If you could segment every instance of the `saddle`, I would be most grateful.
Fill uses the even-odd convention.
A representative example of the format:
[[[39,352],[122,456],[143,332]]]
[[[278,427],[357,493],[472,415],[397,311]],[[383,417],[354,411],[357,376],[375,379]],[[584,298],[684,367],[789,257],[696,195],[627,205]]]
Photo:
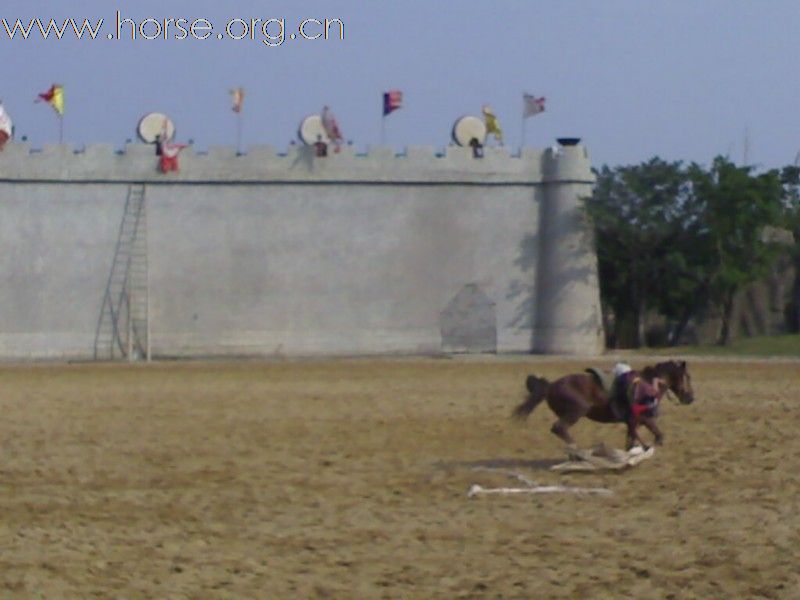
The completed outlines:
[[[629,402],[626,397],[626,390],[617,385],[618,380],[612,372],[607,371],[600,369],[591,367],[584,370],[591,375],[596,384],[600,386],[609,402],[609,407],[615,418],[619,421],[626,421],[630,410]]]
[[[614,388],[615,378],[614,373],[597,368],[592,367],[585,369],[585,372],[590,374],[596,382],[607,395],[610,395]]]

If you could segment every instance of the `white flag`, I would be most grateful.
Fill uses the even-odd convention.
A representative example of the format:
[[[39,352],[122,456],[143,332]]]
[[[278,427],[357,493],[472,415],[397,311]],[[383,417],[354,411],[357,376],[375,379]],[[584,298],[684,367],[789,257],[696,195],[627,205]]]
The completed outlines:
[[[545,111],[545,97],[540,97],[538,98],[530,94],[524,94],[523,99],[523,118],[527,118],[538,114]]]
[[[3,105],[0,102],[0,130],[6,133],[10,139],[12,135],[13,131],[13,124],[10,118],[6,112]]]
[[[322,125],[329,139],[334,143],[341,142],[343,139],[337,120],[333,113],[327,105],[323,109],[321,116]]]

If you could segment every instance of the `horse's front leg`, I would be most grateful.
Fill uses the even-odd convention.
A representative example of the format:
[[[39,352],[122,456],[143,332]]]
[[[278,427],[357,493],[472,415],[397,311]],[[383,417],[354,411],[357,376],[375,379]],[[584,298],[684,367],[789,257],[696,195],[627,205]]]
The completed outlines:
[[[628,422],[626,446],[626,451],[630,451],[634,446],[637,441],[644,449],[648,449],[646,445],[639,435],[637,427],[638,423],[634,420]]]
[[[656,445],[663,445],[664,440],[664,436],[663,434],[657,425],[654,417],[642,417],[641,421],[645,426],[654,436]]]
[[[629,423],[626,430],[626,441],[625,450],[628,451],[634,446],[635,440],[635,433],[631,431],[631,426]]]

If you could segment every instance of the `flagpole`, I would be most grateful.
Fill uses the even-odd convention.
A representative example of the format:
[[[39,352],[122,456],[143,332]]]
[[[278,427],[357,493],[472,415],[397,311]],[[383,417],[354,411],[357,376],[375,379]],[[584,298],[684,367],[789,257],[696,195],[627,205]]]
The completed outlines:
[[[243,104],[245,92],[243,87],[238,87],[230,90],[233,103],[232,109],[235,114],[236,124],[236,152],[238,156],[243,154],[242,142],[243,132]]]
[[[381,93],[381,124],[380,145],[383,146],[385,145],[385,141],[386,133],[385,135],[386,113],[386,97],[387,99],[386,93]]]
[[[242,155],[242,114],[240,110],[236,114],[237,130],[236,137],[237,143],[236,141],[237,147],[237,155]]]
[[[525,147],[526,137],[525,121],[526,113],[526,103],[525,96],[526,92],[524,90],[522,94],[523,100],[523,108],[521,114],[521,131],[520,152],[520,156],[522,156],[524,147]]]
[[[59,114],[61,115],[58,115],[59,127],[59,145],[63,145],[64,139],[64,119],[63,114]]]

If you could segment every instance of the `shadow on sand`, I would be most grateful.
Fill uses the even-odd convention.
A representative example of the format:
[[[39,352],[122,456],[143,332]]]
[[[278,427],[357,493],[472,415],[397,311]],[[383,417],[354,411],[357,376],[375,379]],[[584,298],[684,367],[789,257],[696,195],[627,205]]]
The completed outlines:
[[[548,470],[555,465],[564,462],[565,457],[554,459],[544,459],[528,460],[508,458],[496,458],[472,461],[439,462],[434,464],[436,468],[445,470],[462,469],[517,469]]]

